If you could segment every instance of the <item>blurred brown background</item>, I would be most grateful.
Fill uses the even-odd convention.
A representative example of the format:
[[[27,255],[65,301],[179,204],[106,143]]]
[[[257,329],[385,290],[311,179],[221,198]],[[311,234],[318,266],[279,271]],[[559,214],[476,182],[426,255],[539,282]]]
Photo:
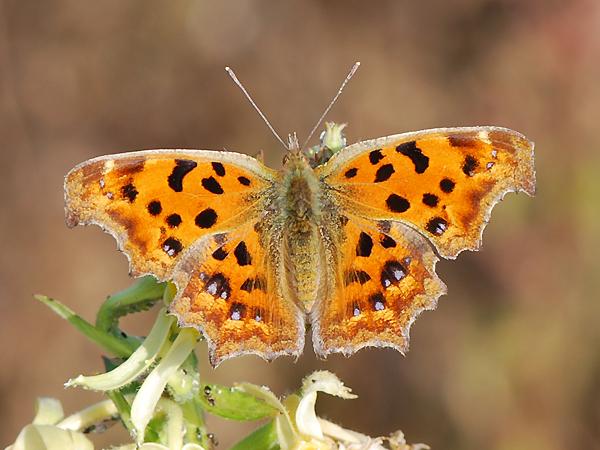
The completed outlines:
[[[513,195],[496,207],[480,253],[461,254],[457,261],[439,263],[439,272],[450,289],[435,312],[425,313],[413,326],[411,350],[405,358],[390,350],[364,350],[353,357],[316,360],[309,344],[299,362],[281,358],[270,365],[252,356],[229,361],[212,371],[201,349],[204,378],[223,383],[246,380],[271,386],[279,395],[297,388],[302,376],[317,368],[335,371],[360,397],[353,401],[321,398],[319,412],[351,428],[377,436],[401,428],[410,442],[426,442],[436,449],[600,449],[600,317],[598,255],[600,240],[600,154],[600,4],[597,0],[551,1],[498,0],[222,2],[153,0],[82,2],[78,0],[0,2],[0,234],[2,241],[0,256],[0,448],[13,440],[21,426],[31,419],[36,395],[61,397],[68,413],[100,396],[61,386],[75,374],[95,372],[102,365],[95,347],[30,297],[37,292],[55,296],[91,320],[104,296],[128,286],[126,258],[116,251],[113,239],[96,228],[66,229],[63,217],[62,184],[64,174],[75,164],[97,155],[146,148],[230,149],[252,154],[264,148],[269,164],[279,165],[283,151],[225,73],[223,67],[230,64],[281,133],[297,131],[303,139],[356,59],[363,64],[328,118],[349,123],[348,142],[427,127],[492,124],[518,129],[536,142],[538,196]],[[210,420],[224,449],[250,427]],[[147,314],[129,322],[132,332],[145,333],[153,316]]]

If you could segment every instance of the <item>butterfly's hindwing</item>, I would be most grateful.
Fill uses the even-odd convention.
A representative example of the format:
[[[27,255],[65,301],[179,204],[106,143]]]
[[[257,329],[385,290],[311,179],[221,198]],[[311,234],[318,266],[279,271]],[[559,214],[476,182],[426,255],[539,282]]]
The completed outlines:
[[[211,363],[216,366],[225,359],[242,354],[255,354],[269,360],[282,355],[298,356],[304,348],[304,319],[296,305],[282,294],[280,253],[267,251],[281,246],[281,234],[270,229],[266,232],[255,226],[256,222],[246,224],[231,232],[209,236],[201,242],[201,249],[193,252],[175,268],[174,280],[180,288],[169,310],[178,316],[180,325],[197,327],[208,338]]]
[[[316,352],[323,356],[333,352],[340,352],[348,355],[366,346],[392,347],[403,352],[407,349],[410,325],[422,310],[434,308],[438,297],[445,292],[445,286],[435,273],[435,265],[438,259],[428,242],[421,235],[404,224],[385,221],[371,221],[350,215],[342,229],[324,231],[331,235],[330,240],[335,243],[328,254],[329,296],[318,301],[312,314],[313,344]]]

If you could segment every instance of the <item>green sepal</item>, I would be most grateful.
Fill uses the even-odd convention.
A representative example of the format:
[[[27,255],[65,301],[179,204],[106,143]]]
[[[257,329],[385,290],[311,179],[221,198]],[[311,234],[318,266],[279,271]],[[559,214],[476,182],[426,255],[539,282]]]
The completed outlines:
[[[144,437],[144,443],[160,443],[164,444],[164,430],[167,418],[165,414],[156,414],[149,422],[145,430]]]
[[[79,316],[69,308],[55,299],[42,295],[34,295],[34,298],[47,306],[58,315],[69,322],[89,339],[93,342],[97,344],[106,351],[116,356],[126,358],[132,354],[139,345],[115,335],[104,331],[97,328]]]
[[[277,434],[273,421],[268,423],[257,429],[233,446],[230,450],[275,450],[280,448],[280,447],[277,441]]]
[[[185,441],[189,443],[193,443],[201,445],[206,448],[210,448],[208,446],[209,440],[208,435],[204,420],[204,413],[198,397],[196,397],[180,405],[184,415],[185,431]]]
[[[234,387],[230,388],[223,386],[211,384],[202,385],[201,391],[198,397],[205,411],[211,414],[228,419],[242,421],[250,421],[257,420],[269,417],[273,417],[279,413],[277,409],[263,401]]]
[[[178,369],[176,373],[170,378],[166,388],[170,396],[178,403],[184,403],[198,396],[200,388],[200,378],[198,370],[198,362],[195,353],[192,351],[185,361]]]

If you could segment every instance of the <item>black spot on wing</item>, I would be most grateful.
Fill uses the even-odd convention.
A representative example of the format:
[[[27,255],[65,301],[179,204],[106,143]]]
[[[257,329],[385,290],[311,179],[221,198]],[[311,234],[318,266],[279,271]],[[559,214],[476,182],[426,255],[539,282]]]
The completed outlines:
[[[371,237],[367,234],[361,231],[359,238],[356,249],[356,255],[363,257],[369,257],[371,254],[373,246],[373,241]]]
[[[446,220],[440,217],[434,217],[427,223],[426,228],[429,232],[435,235],[440,236],[447,230],[448,224]]]
[[[155,201],[151,201],[147,206],[147,209],[149,213],[153,216],[155,216],[159,215],[162,211],[162,206],[160,201],[157,200],[153,200]]]
[[[391,164],[387,164],[380,166],[376,173],[376,176],[374,182],[383,182],[388,180],[395,171],[393,165]]]
[[[206,282],[204,288],[205,291],[210,294],[214,297],[224,299],[222,300],[227,300],[231,293],[231,289],[228,281],[226,277],[221,273],[216,273],[209,278]]]
[[[249,186],[250,184],[250,179],[247,179],[249,178],[243,176],[239,176],[238,178],[238,182],[243,185],[245,186]]]
[[[392,248],[396,247],[397,244],[395,240],[388,235],[384,234],[380,237],[380,241],[381,245],[385,248]]]
[[[168,177],[168,186],[176,192],[181,192],[183,189],[183,180],[186,175],[194,169],[197,165],[196,161],[179,159],[175,161],[175,165],[176,164],[171,173]]]
[[[439,199],[436,195],[429,193],[425,193],[422,198],[422,202],[426,205],[430,207],[435,207],[438,205]]]
[[[240,289],[245,291],[247,292],[251,292],[256,289],[264,291],[266,290],[266,284],[265,280],[259,277],[255,277],[257,278],[248,278],[244,281],[240,287]]]
[[[195,223],[198,227],[203,228],[210,228],[216,223],[218,216],[216,212],[211,208],[207,208],[198,214],[195,218]]]
[[[392,285],[397,285],[400,281],[406,277],[408,271],[402,264],[397,261],[393,260],[386,262],[382,270],[380,280],[381,284],[384,288],[388,288]]]
[[[412,162],[414,166],[416,173],[420,174],[424,173],[427,169],[429,165],[429,157],[423,154],[421,150],[416,145],[416,141],[411,141],[399,145],[396,147],[396,151],[408,157]]]
[[[226,172],[224,167],[223,164],[222,164],[218,162],[212,162],[211,164],[213,169],[217,175],[221,177],[225,176],[225,174]]]
[[[212,257],[217,260],[221,261],[225,259],[227,257],[228,253],[223,247],[219,247],[219,248],[215,250],[212,254]]]
[[[251,256],[248,251],[245,242],[241,241],[236,247],[234,251],[234,254],[236,258],[238,265],[243,266],[251,264]]]
[[[454,190],[455,186],[455,182],[449,178],[445,178],[440,181],[440,189],[445,193],[450,193]]]
[[[380,311],[385,309],[385,299],[382,293],[380,292],[379,292],[374,294],[369,297],[369,302],[371,306],[374,311]]]
[[[372,279],[367,272],[360,270],[351,270],[346,273],[344,278],[346,283],[349,284],[354,282],[358,282],[362,285]]]
[[[219,182],[212,176],[211,177],[202,179],[202,186],[208,191],[215,194],[223,194],[224,192]]]
[[[163,242],[162,247],[163,251],[168,255],[172,257],[176,256],[180,253],[183,248],[183,246],[179,240],[173,237],[169,237]]]
[[[246,309],[247,311],[246,305],[237,302],[232,304],[229,312],[231,321],[232,320],[243,320],[246,314]],[[256,321],[256,316],[255,319]]]
[[[407,199],[396,194],[390,194],[386,200],[386,204],[390,210],[390,211],[395,212],[399,212],[399,213],[407,211],[410,207],[410,203]]]
[[[475,173],[475,171],[479,164],[476,158],[471,155],[467,155],[463,163],[462,170],[464,174],[470,177],[472,177]]]
[[[134,202],[138,194],[138,192],[136,188],[132,183],[129,183],[123,186],[122,185],[121,192],[122,196],[127,199],[130,203]]]
[[[178,227],[182,222],[182,219],[180,215],[176,213],[170,214],[172,215],[167,216],[166,221],[168,225],[172,228]]]
[[[374,150],[369,153],[369,160],[372,165],[375,165],[379,163],[379,161],[385,157],[382,153],[381,149],[376,149],[378,150]]]
[[[349,168],[344,174],[344,176],[348,179],[355,177],[357,173],[358,169],[356,168]]]

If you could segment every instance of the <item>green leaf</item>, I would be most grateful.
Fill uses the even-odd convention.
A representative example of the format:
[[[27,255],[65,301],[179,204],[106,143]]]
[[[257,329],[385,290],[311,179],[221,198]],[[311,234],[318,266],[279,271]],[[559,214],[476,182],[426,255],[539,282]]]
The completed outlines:
[[[99,309],[96,320],[96,327],[104,331],[109,332],[118,333],[118,320],[125,315],[133,313],[147,310],[152,307],[155,303],[162,299],[165,289],[168,283],[161,283],[151,276],[144,276],[136,281],[132,286],[116,294],[109,296]]]
[[[61,317],[65,319],[74,326],[89,339],[100,346],[106,351],[116,356],[125,358],[131,355],[138,346],[134,343],[101,330],[100,330],[79,316],[69,308],[58,301],[49,297],[42,295],[34,295],[34,298],[44,304]]]
[[[204,409],[211,414],[228,419],[243,421],[250,421],[262,419],[268,417],[273,417],[279,413],[278,409],[251,395],[235,387],[231,388],[212,384],[207,384],[202,387],[201,393],[198,397]]]
[[[120,420],[130,433],[132,433],[134,429],[133,425],[130,418],[131,408],[130,404],[121,390],[115,390],[113,391],[106,392],[107,397],[111,400],[117,409],[119,416]]]
[[[230,450],[274,450],[280,448],[277,440],[277,436],[273,420],[253,432],[245,438],[233,446]]]

